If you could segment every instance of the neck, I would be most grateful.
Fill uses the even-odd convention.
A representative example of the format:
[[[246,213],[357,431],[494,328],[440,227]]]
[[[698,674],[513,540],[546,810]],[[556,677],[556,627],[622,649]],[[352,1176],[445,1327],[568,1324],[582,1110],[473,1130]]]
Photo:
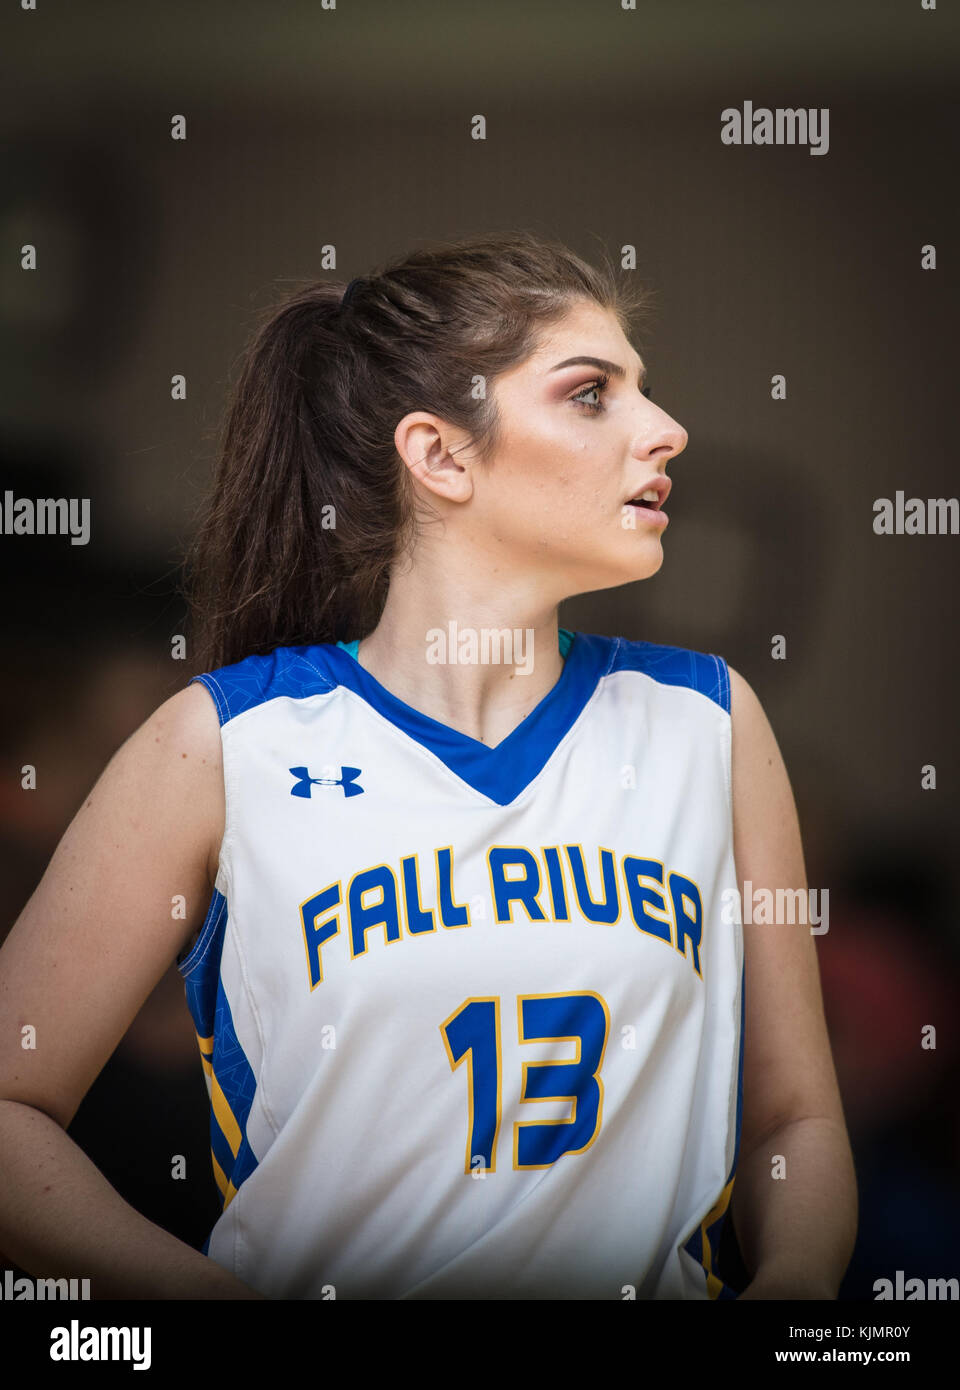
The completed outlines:
[[[493,747],[517,727],[559,680],[564,665],[559,649],[557,608],[516,581],[512,593],[483,573],[478,581],[462,575],[430,576],[416,566],[405,574],[392,577],[385,606],[377,627],[358,644],[357,660],[376,680],[399,699],[444,724]]]

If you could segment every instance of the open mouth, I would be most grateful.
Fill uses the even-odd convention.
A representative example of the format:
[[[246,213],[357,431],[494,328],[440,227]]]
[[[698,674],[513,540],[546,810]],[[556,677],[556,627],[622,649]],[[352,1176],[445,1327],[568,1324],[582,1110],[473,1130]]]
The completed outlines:
[[[630,500],[628,504],[635,507],[653,510],[660,510],[660,495],[656,490],[651,489]]]

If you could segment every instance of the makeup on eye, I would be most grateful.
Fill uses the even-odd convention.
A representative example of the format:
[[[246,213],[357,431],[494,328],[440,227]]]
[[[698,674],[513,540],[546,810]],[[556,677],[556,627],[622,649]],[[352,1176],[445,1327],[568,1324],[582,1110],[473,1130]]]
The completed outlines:
[[[603,409],[602,401],[591,403],[582,399],[585,394],[595,392],[601,395],[609,383],[609,376],[603,375],[583,387],[569,399],[575,403],[587,409],[590,413],[597,414]]]
[[[602,400],[594,403],[583,400],[583,396],[592,392],[597,392],[602,396],[610,381],[610,376],[601,373],[596,379],[580,388],[575,394],[568,399],[592,413],[597,415],[603,408]],[[648,384],[641,389],[641,394],[646,398],[651,399],[651,388]]]
[[[617,363],[593,356],[577,356],[565,359],[548,369],[548,375],[575,365],[595,367],[608,378],[614,377],[620,379],[627,377],[627,372],[624,367]],[[647,394],[641,383],[646,387],[647,377],[647,368],[641,363],[638,373],[638,386]]]

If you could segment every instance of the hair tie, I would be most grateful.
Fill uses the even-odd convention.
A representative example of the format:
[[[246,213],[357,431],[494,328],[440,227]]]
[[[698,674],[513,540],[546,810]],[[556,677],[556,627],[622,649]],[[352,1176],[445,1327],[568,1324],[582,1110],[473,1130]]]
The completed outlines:
[[[358,277],[351,280],[347,286],[342,297],[340,307],[344,308],[348,306],[351,296],[355,289],[361,282],[362,277]]]

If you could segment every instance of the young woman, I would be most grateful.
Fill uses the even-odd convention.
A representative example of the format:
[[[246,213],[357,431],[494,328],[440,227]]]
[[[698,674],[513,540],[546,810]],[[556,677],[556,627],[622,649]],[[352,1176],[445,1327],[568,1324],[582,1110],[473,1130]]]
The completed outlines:
[[[0,955],[0,1248],[25,1270],[91,1276],[95,1296],[336,1298],[735,1298],[717,1270],[718,1239],[729,1209],[751,1280],[742,1298],[834,1298],[853,1247],[856,1183],[822,1010],[813,938],[805,925],[740,925],[737,884],[806,890],[794,800],[772,731],[750,686],[717,655],[559,629],[558,604],[568,596],[650,577],[662,566],[669,464],[687,445],[686,431],[650,397],[644,365],[627,336],[632,303],[616,277],[524,232],[420,250],[347,287],[313,284],[272,314],[250,347],[227,423],[215,489],[191,559],[198,676],[157,710],[116,754],[71,825]],[[211,1157],[224,1208],[202,1254],[188,1248],[127,1206],[64,1133],[81,1099],[157,980],[175,957],[184,978],[211,1098]],[[36,1028],[36,1050],[20,1049],[25,1024]]]

